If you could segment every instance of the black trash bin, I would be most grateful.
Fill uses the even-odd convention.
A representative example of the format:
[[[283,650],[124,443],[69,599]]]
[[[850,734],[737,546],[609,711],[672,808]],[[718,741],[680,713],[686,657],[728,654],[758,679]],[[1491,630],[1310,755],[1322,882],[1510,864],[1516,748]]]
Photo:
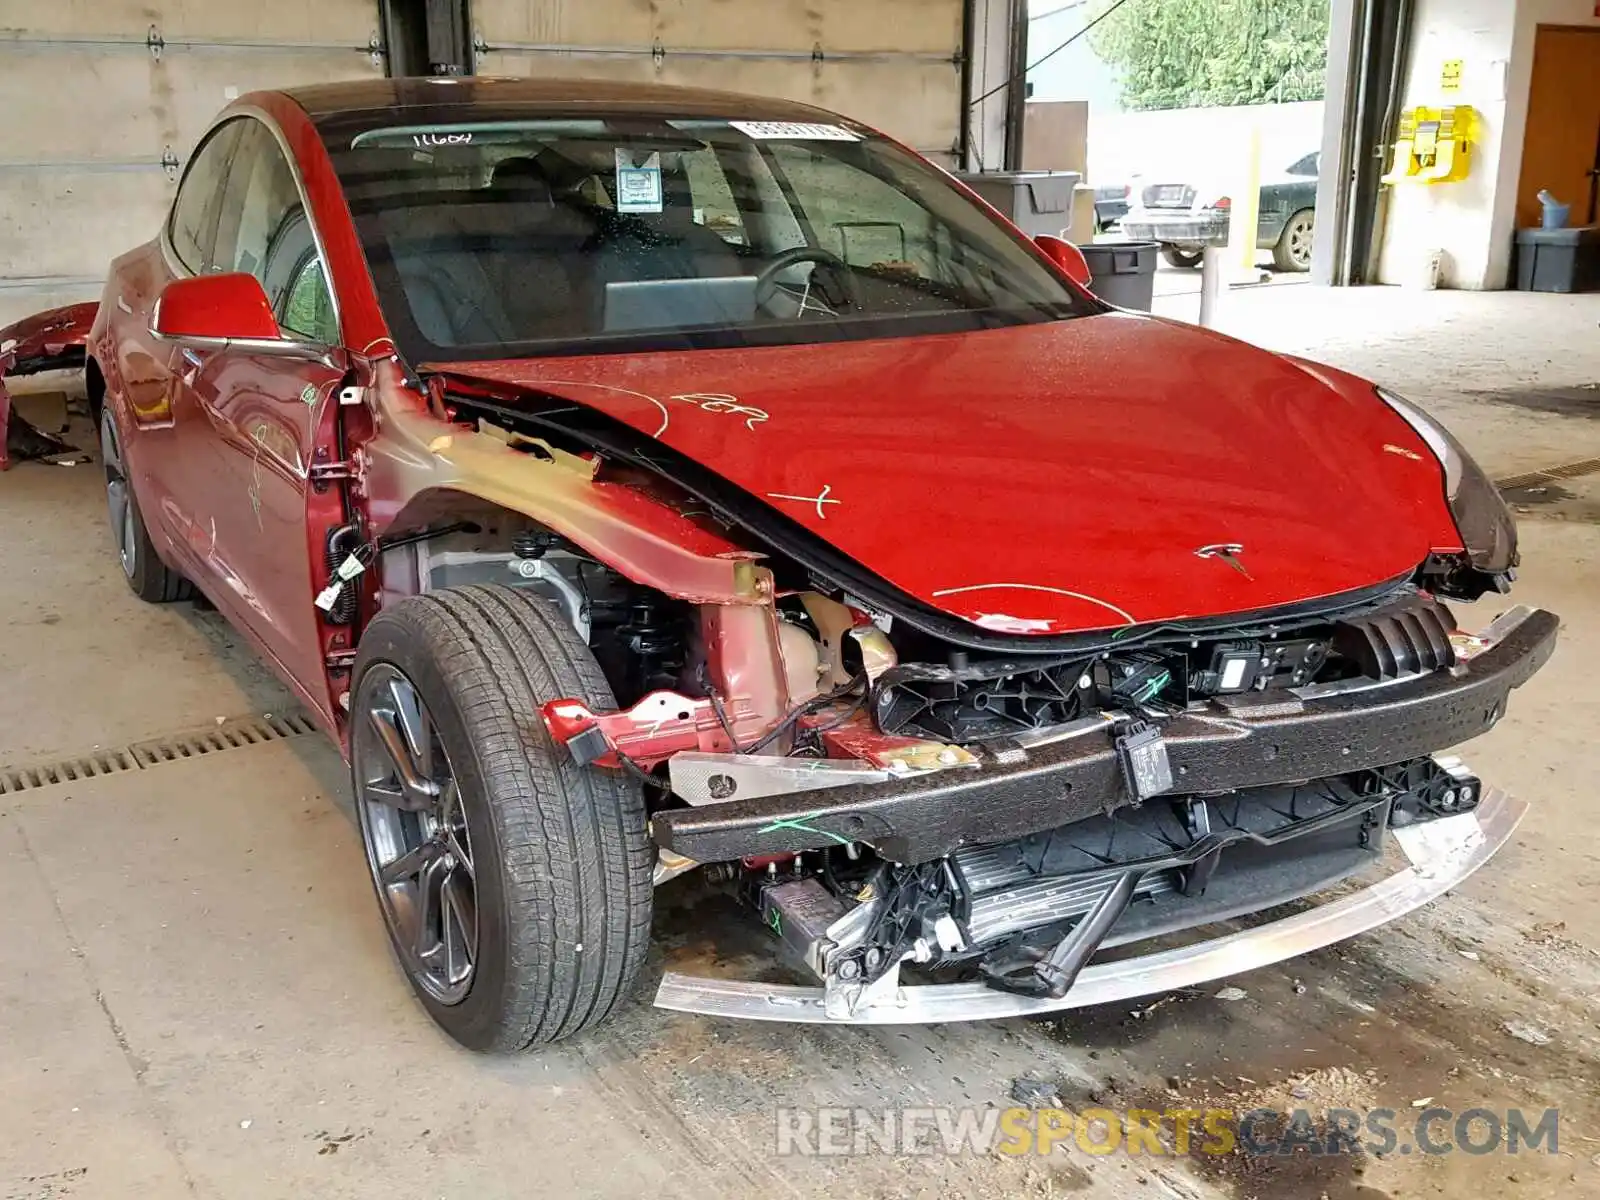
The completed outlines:
[[[1135,242],[1086,244],[1080,246],[1092,276],[1090,290],[1106,302],[1123,308],[1146,312],[1152,309],[1154,283],[1160,246],[1157,242]]]
[[[1550,229],[1536,227],[1519,229],[1516,235],[1516,286],[1518,290],[1565,293],[1600,291],[1600,226],[1587,226]]]

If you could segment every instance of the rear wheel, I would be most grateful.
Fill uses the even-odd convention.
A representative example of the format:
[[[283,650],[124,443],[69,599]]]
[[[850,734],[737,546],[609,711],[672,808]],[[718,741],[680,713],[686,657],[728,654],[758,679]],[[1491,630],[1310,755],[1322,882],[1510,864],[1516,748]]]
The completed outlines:
[[[1306,209],[1293,214],[1287,223],[1273,251],[1274,263],[1278,270],[1286,272],[1304,272],[1310,269],[1312,256],[1314,225],[1314,210]]]
[[[351,760],[356,807],[375,889],[396,954],[423,1006],[445,1031],[470,1049],[507,1051],[564,1038],[600,1022],[629,990],[646,954],[652,902],[652,856],[641,789],[617,773],[579,767],[550,738],[538,710],[548,700],[573,696],[598,709],[616,707],[612,694],[588,648],[549,602],[505,586],[474,586],[415,596],[385,610],[362,633],[351,711]]]
[[[113,416],[109,409],[102,406],[100,417],[101,456],[105,473],[109,523],[124,575],[134,593],[147,602],[157,603],[191,599],[195,594],[193,587],[181,574],[168,568],[158,557],[142,518],[126,468]]]
[[[1200,266],[1203,258],[1203,250],[1186,250],[1174,245],[1164,245],[1161,249],[1162,256],[1172,266],[1184,269],[1192,269]]]

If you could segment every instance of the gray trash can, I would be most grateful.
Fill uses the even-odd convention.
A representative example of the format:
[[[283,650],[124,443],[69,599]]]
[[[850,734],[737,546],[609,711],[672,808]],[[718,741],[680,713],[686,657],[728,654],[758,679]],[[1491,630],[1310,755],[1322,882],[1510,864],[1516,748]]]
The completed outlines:
[[[1600,291],[1600,225],[1558,228],[1521,228],[1516,233],[1516,286],[1518,290],[1566,293]]]
[[[1079,247],[1084,256],[1092,276],[1090,291],[1108,303],[1124,308],[1147,312],[1152,310],[1154,283],[1160,246],[1155,241],[1087,244]]]
[[[1045,234],[1060,235],[1071,226],[1075,190],[1082,177],[1078,172],[957,172],[957,177],[1029,235]]]

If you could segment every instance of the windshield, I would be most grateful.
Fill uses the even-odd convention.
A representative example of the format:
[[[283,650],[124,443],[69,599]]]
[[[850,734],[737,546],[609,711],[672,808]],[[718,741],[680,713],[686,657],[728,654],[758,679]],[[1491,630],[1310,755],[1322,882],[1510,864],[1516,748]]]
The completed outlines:
[[[972,330],[1062,318],[1099,309],[1057,277],[1019,237],[955,190],[941,171],[884,141],[841,125],[636,117],[469,122],[325,132],[387,319],[403,355],[415,362],[686,347],[792,343]]]

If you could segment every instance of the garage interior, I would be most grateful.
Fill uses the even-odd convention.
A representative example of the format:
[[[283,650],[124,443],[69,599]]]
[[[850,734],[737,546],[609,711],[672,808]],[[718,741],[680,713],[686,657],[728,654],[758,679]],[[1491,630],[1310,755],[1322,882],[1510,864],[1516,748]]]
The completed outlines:
[[[1524,558],[1514,600],[1563,614],[1562,646],[1492,733],[1460,749],[1475,770],[1535,804],[1511,845],[1468,884],[1430,908],[1356,940],[1226,981],[1244,994],[1223,1000],[1215,987],[1044,1020],[859,1030],[727,1022],[652,1010],[648,977],[617,1021],[576,1041],[513,1060],[467,1055],[420,1017],[374,915],[343,762],[250,648],[204,605],[143,606],[118,577],[99,466],[17,462],[0,480],[0,897],[14,917],[0,934],[0,1181],[6,1197],[658,1194],[1286,1197],[1600,1195],[1600,943],[1588,913],[1600,895],[1600,845],[1589,812],[1600,699],[1588,670],[1600,647],[1600,295],[1513,291],[1515,231],[1538,222],[1542,187],[1571,199],[1574,225],[1596,220],[1600,10],[1586,0],[1334,0],[1324,145],[1317,247],[1310,285],[1235,290],[1220,309],[1223,333],[1369,377],[1412,398],[1448,424],[1517,511]],[[0,38],[0,92],[13,119],[0,170],[0,323],[99,295],[108,262],[160,227],[187,155],[221,106],[254,88],[408,73],[620,78],[785,96],[858,116],[948,168],[1021,167],[1026,101],[1017,70],[1032,61],[1022,0],[471,0],[283,0],[269,7],[224,0],[12,1]],[[1057,1079],[1067,1106],[1252,1106],[1291,1091],[1298,1101],[1354,1107],[1561,1110],[1561,1150],[1515,1158],[1388,1156],[1273,1164],[1144,1157],[776,1157],[772,1114],[785,1106],[1004,1106],[1018,1077]],[[1466,64],[1456,103],[1473,104],[1482,121],[1467,179],[1435,187],[1380,185],[1401,109],[1435,103],[1444,61]],[[650,977],[670,954],[726,963],[760,955],[687,894],[659,897]],[[92,448],[80,379],[57,373],[7,381],[19,414]],[[1439,290],[1398,285],[1425,251],[1448,260]],[[1188,308],[1157,298],[1155,314],[1192,320]],[[1465,615],[1483,625],[1496,609],[1490,596]]]

